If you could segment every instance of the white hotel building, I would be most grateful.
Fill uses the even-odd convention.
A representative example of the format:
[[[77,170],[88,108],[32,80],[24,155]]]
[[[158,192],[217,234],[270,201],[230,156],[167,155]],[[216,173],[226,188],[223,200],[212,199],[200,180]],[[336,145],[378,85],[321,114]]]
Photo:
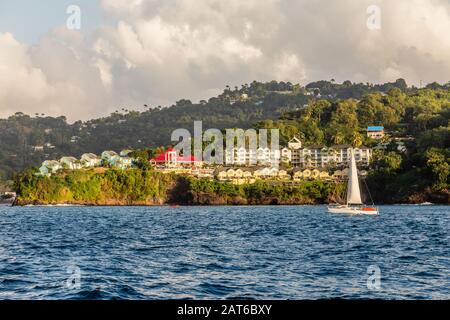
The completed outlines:
[[[314,145],[306,147],[302,147],[302,142],[295,137],[289,141],[288,146],[280,150],[272,152],[270,148],[258,148],[256,152],[247,150],[244,146],[238,149],[234,148],[232,152],[225,152],[225,158],[226,164],[243,165],[247,166],[256,165],[270,165],[274,161],[279,161],[292,164],[293,167],[306,168],[321,168],[329,166],[344,167],[348,165],[350,151],[353,150],[357,163],[363,166],[368,166],[372,155],[372,150],[364,146],[353,148],[349,145],[337,145],[330,147],[319,145]]]
[[[280,151],[272,152],[270,148],[258,148],[256,151],[252,150],[248,150],[244,146],[239,148],[233,148],[231,152],[225,149],[225,164],[244,165],[248,166],[255,165],[270,165],[274,161],[279,161],[280,157]]]

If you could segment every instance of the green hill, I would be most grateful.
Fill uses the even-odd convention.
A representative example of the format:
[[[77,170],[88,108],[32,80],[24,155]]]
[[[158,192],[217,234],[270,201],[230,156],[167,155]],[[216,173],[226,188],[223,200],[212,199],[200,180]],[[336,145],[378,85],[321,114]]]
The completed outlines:
[[[181,100],[166,108],[150,108],[143,112],[121,109],[107,117],[69,124],[64,117],[33,116],[17,113],[6,119],[0,119],[0,180],[10,179],[14,173],[31,166],[37,166],[46,159],[57,159],[64,155],[80,156],[87,152],[99,153],[107,149],[118,150],[125,148],[146,149],[169,145],[171,132],[178,127],[192,130],[194,120],[203,120],[203,128],[248,128],[253,127],[280,128],[282,143],[297,134],[306,144],[332,144],[349,143],[354,145],[367,144],[373,147],[377,142],[366,139],[365,128],[369,125],[384,125],[393,137],[410,137],[407,154],[398,153],[394,144],[389,145],[388,150],[376,155],[373,167],[373,179],[381,179],[376,173],[386,176],[388,171],[391,178],[401,175],[404,182],[419,190],[426,188],[445,189],[448,183],[448,176],[450,140],[449,120],[450,116],[450,83],[443,85],[433,83],[422,89],[407,86],[404,80],[400,79],[395,82],[378,85],[346,82],[338,84],[333,81],[319,81],[302,86],[286,82],[251,83],[233,89],[228,87],[218,96],[195,104],[188,100]],[[390,181],[376,180],[388,186]],[[415,174],[422,178],[413,182]]]
[[[235,127],[248,128],[260,121],[269,119],[276,120],[288,112],[300,109],[309,102],[319,99],[326,99],[332,101],[349,96],[358,99],[370,92],[386,92],[394,87],[406,91],[414,91],[414,88],[408,88],[402,79],[397,82],[381,85],[343,83],[339,84],[326,81],[315,82],[303,87],[289,83],[272,81],[267,83],[254,82],[234,89],[227,87],[221,95],[198,103],[193,103],[188,100],[181,100],[171,106],[164,108],[150,108],[145,112],[130,111],[124,108],[107,117],[69,124],[64,116],[54,118],[40,114],[30,116],[19,112],[6,119],[0,119],[0,179],[10,178],[13,172],[19,171],[29,166],[36,166],[46,159],[54,159],[64,155],[80,156],[84,152],[99,153],[106,149],[136,148],[155,147],[169,144],[170,134],[176,128],[191,128],[194,120],[203,120],[205,128],[228,128]],[[35,146],[44,146],[44,150],[34,150]]]

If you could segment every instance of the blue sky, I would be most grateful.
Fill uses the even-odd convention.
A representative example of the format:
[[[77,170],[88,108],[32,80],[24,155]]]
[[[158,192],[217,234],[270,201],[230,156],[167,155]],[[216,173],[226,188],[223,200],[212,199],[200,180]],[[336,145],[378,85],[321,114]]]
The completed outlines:
[[[82,30],[87,31],[101,24],[102,22],[102,14],[99,1],[97,0],[0,0],[0,32],[11,32],[17,40],[29,44],[36,43],[39,38],[55,27],[65,25],[67,17],[66,10],[69,5],[78,5],[82,11]]]

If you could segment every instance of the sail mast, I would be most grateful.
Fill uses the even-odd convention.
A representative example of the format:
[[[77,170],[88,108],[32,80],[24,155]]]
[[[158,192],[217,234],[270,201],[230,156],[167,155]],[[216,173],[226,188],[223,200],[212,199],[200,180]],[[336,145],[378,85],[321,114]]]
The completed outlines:
[[[347,205],[352,204],[362,204],[361,195],[359,184],[358,175],[355,158],[354,156],[353,149],[350,149],[350,156],[349,177],[347,189]]]

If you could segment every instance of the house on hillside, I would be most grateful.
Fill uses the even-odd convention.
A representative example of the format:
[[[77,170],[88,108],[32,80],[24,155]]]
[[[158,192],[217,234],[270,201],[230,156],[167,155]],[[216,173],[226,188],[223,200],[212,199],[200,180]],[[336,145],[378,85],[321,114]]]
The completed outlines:
[[[376,139],[378,140],[383,138],[385,134],[383,126],[369,126],[367,129],[367,135],[369,138]]]
[[[288,143],[288,148],[290,149],[297,150],[302,148],[302,143],[300,139],[298,137],[294,136]]]
[[[128,157],[131,152],[132,154],[133,150],[129,149],[125,149],[121,151],[120,154],[121,157]]]
[[[300,139],[295,136],[288,142],[288,146],[282,149],[281,150],[281,161],[287,163],[291,163],[293,162],[298,163],[299,161],[298,157],[299,153],[298,152],[302,147],[302,143]]]
[[[133,165],[133,160],[135,159],[128,157],[122,157],[118,155],[111,157],[108,162],[111,167],[124,170],[132,167]]]
[[[188,167],[194,166],[198,167],[202,166],[203,162],[192,155],[179,155],[177,151],[172,148],[168,148],[165,152],[160,154],[153,158],[149,159],[152,164],[166,167],[171,168],[181,167],[186,166],[190,166]]]
[[[270,178],[274,178],[278,177],[278,168],[272,167],[265,167],[255,171],[253,175],[254,175],[255,178],[264,179]]]
[[[111,162],[111,159],[118,156],[118,154],[116,152],[112,151],[104,151],[101,155],[101,159],[103,163],[108,164],[112,163]]]
[[[81,169],[81,162],[77,159],[74,157],[62,157],[59,162],[60,162],[62,168],[65,169],[74,170]]]
[[[37,174],[44,176],[49,176],[54,173],[55,173],[62,168],[60,162],[53,160],[47,160],[43,162],[41,167],[39,169],[39,173]]]
[[[121,155],[118,154],[114,151],[104,151],[101,155],[101,160],[103,164],[114,168],[122,169],[126,169],[132,167],[134,159],[130,157],[125,156],[121,156],[122,154],[127,155],[133,151],[129,150],[122,150]]]
[[[81,159],[81,163],[82,167],[87,168],[91,168],[100,166],[102,160],[96,155],[92,153],[86,153],[82,155]]]
[[[329,175],[328,171],[321,171],[317,169],[312,169],[314,170],[307,169],[295,168],[292,172],[292,178],[294,181],[307,180],[320,180],[325,181],[330,180],[333,178]]]

